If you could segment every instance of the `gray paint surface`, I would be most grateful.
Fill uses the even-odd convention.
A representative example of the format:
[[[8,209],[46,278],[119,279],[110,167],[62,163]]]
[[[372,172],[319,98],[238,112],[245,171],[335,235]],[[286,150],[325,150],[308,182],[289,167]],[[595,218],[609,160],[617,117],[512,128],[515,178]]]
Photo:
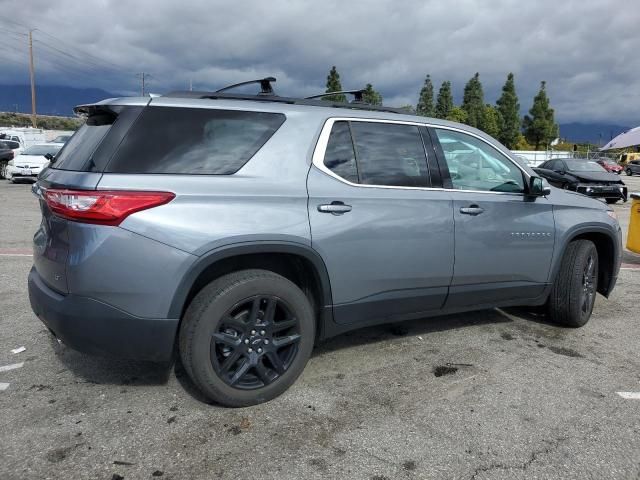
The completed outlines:
[[[313,162],[314,151],[322,146],[318,139],[327,119],[347,118],[426,124],[462,130],[482,139],[512,159],[510,152],[481,131],[449,122],[393,113],[231,100],[201,100],[163,97],[151,99],[115,99],[104,103],[161,106],[247,110],[284,113],[288,119],[258,153],[234,175],[218,176],[101,174],[47,170],[39,181],[44,187],[66,185],[72,188],[125,189],[171,191],[177,196],[168,204],[131,215],[118,227],[83,225],[59,220],[59,235],[42,228],[36,236],[36,256],[36,268],[47,284],[55,284],[54,276],[63,271],[71,293],[92,297],[131,314],[147,318],[168,318],[169,301],[185,273],[201,258],[219,249],[236,244],[282,241],[313,248],[322,257],[329,273],[334,306],[373,302],[402,302],[410,296],[430,298],[422,304],[425,309],[440,310],[450,289],[459,288],[443,310],[474,307],[459,303],[466,293],[458,287],[477,286],[487,304],[528,300],[537,295],[517,289],[531,284],[543,294],[576,224],[596,228],[620,242],[618,224],[606,214],[606,207],[600,202],[554,189],[548,198],[427,188],[368,188],[347,184],[319,170]],[[317,206],[339,200],[352,206],[352,211],[340,216],[319,212]],[[475,218],[459,214],[459,207],[480,204],[486,211]],[[46,252],[68,248],[70,255],[51,255]],[[533,174],[529,168],[518,164],[527,176]]]

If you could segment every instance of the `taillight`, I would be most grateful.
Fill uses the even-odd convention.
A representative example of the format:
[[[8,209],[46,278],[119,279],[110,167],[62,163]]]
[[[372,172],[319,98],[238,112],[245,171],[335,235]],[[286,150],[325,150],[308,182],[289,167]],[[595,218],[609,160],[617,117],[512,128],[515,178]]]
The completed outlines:
[[[90,191],[59,189],[47,189],[44,193],[44,197],[48,206],[54,214],[72,220],[81,222],[115,226],[120,224],[126,217],[136,212],[168,203],[176,196],[171,192],[123,191],[102,191],[98,190]]]

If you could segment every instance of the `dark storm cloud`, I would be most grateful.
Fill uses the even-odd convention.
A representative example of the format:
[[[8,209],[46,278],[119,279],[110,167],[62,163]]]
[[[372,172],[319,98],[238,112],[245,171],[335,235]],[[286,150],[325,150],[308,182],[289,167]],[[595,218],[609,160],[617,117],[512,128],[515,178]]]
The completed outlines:
[[[402,0],[298,2],[280,0],[264,1],[139,1],[3,0],[0,12],[0,57],[8,61],[0,79],[3,84],[26,81],[24,38],[18,34],[26,29],[7,20],[41,30],[34,32],[38,78],[43,83],[99,87],[116,92],[136,92],[136,71],[151,72],[150,89],[160,92],[176,88],[186,88],[192,79],[195,88],[210,88],[268,74],[276,75],[280,92],[293,95],[311,94],[324,89],[325,76],[331,65],[337,65],[345,87],[359,87],[369,81],[384,95],[386,104],[413,104],[425,75],[430,72],[437,86],[444,80],[452,80],[456,97],[460,97],[465,82],[477,71],[481,74],[487,101],[494,102],[509,70],[515,73],[523,114],[528,108],[541,80],[547,80],[550,98],[560,121],[608,121],[626,123],[640,121],[640,12],[636,1],[485,1],[432,1]],[[73,55],[74,60],[58,51]]]

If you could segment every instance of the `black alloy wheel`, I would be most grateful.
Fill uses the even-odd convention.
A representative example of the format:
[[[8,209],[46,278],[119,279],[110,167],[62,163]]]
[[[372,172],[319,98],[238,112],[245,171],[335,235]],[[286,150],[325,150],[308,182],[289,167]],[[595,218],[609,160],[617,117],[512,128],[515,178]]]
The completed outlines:
[[[244,300],[235,305],[225,313],[211,340],[211,360],[214,370],[227,384],[236,388],[249,390],[263,387],[273,382],[288,370],[297,353],[300,337],[298,321],[285,301],[277,296],[269,295],[258,295]]]
[[[183,366],[195,384],[207,399],[232,407],[244,407],[269,401],[288,389],[302,372],[311,354],[315,342],[316,319],[311,296],[290,280],[272,271],[256,269],[248,269],[229,273],[213,280],[196,295],[186,310],[180,326],[178,346]]]

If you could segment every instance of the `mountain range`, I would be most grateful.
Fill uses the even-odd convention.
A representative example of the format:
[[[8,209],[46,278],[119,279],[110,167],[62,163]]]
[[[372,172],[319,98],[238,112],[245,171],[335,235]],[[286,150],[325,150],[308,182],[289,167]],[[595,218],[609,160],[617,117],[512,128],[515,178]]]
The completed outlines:
[[[98,101],[107,98],[120,96],[97,88],[77,88],[64,86],[42,85],[36,88],[37,108],[37,113],[45,115],[73,116],[72,109],[76,105]],[[604,145],[612,138],[629,129],[630,127],[613,124],[592,122],[594,123],[564,123],[559,125],[561,138],[570,142],[600,144]],[[28,85],[0,85],[0,111],[17,112],[27,113],[31,111],[31,100],[30,89]]]
[[[79,88],[60,86],[41,85],[36,87],[36,96],[37,114],[46,115],[73,116],[73,107],[81,104],[94,102],[105,99],[120,96],[97,88]],[[0,85],[0,111],[31,113],[31,93],[29,85]]]

